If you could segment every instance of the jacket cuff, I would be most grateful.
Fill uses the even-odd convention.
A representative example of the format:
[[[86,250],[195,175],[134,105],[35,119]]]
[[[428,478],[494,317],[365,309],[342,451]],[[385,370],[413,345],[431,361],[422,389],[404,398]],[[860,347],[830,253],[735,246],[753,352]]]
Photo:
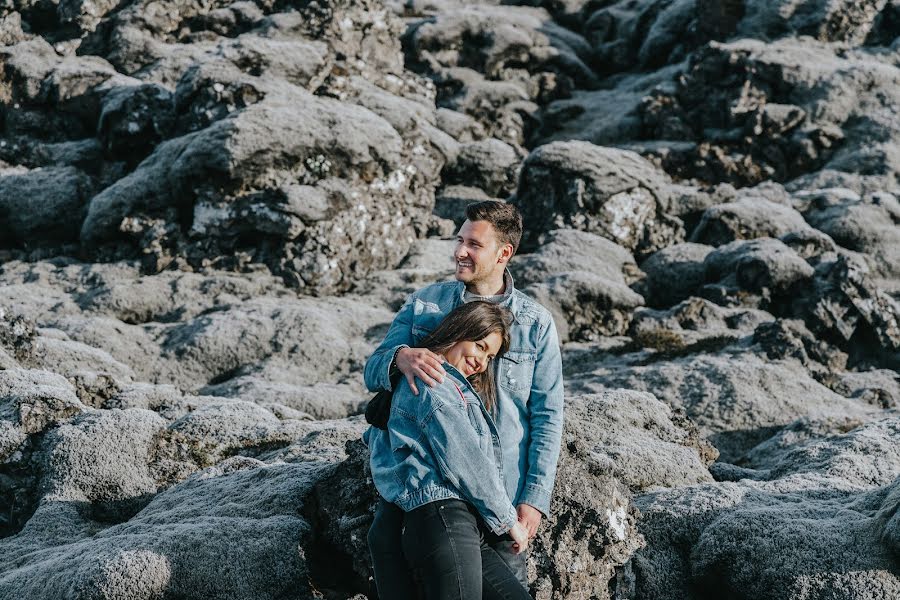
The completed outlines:
[[[393,391],[393,387],[391,383],[391,376],[395,369],[397,368],[395,363],[397,354],[404,348],[408,348],[408,345],[402,344],[394,348],[391,352],[391,358],[388,362],[385,374],[385,382],[383,388],[388,391]]]
[[[552,491],[536,484],[526,484],[518,499],[517,504],[528,504],[541,512],[545,517],[549,516],[550,502]]]
[[[507,533],[518,521],[518,516],[514,507],[511,506],[509,511],[503,520],[496,523],[488,523],[492,531],[496,535],[502,535]]]

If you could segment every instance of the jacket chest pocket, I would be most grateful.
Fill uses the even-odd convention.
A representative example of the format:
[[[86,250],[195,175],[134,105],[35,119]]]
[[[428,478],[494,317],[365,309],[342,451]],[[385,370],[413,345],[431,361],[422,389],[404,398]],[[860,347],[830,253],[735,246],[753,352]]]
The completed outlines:
[[[499,369],[498,378],[500,386],[508,390],[518,392],[530,389],[532,381],[536,356],[536,352],[522,351],[515,351],[511,350],[504,354],[499,364]]]
[[[467,410],[469,417],[469,421],[477,435],[480,450],[487,456],[492,456],[494,452],[491,431],[484,417],[480,406],[475,407],[471,403],[467,406]]]

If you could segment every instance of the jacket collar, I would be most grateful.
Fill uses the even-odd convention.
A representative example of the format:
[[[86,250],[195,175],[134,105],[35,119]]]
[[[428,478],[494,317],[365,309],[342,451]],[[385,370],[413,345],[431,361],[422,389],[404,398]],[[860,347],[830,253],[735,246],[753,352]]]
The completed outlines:
[[[511,308],[512,301],[514,294],[514,281],[507,267],[504,272],[504,282],[505,286],[503,298],[498,304],[506,308]],[[458,287],[457,291],[460,302],[461,303],[465,302],[464,294],[466,289],[464,283],[457,281]]]

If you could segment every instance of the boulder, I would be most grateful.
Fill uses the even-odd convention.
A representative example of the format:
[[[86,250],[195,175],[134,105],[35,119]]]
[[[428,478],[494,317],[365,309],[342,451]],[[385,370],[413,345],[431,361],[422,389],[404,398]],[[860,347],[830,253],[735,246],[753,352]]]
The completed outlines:
[[[705,286],[701,294],[719,303],[744,304],[748,299],[741,292],[748,292],[762,298],[765,306],[771,299],[788,298],[800,288],[811,281],[815,269],[781,241],[770,238],[759,238],[748,241],[735,241],[720,247],[708,254],[704,261],[705,278],[709,285]]]
[[[521,158],[512,146],[494,138],[489,138],[484,140],[463,144],[454,160],[446,165],[442,175],[445,182],[451,184],[463,184],[479,188],[490,196],[507,197],[515,190]]]
[[[77,243],[81,224],[86,212],[88,202],[93,190],[93,183],[88,175],[73,167],[52,167],[35,169],[22,174],[0,176],[0,244],[7,246],[31,248],[38,246],[59,246]]]
[[[738,240],[766,237],[779,238],[788,234],[805,231],[811,229],[800,213],[790,207],[761,198],[743,198],[735,202],[711,207],[705,211],[699,224],[690,237],[691,241],[712,246],[719,246]]]
[[[668,141],[671,152],[666,161],[670,174],[710,182],[731,182],[747,186],[767,180],[785,181],[823,168],[847,172],[886,176],[890,182],[898,159],[894,148],[899,126],[884,107],[895,103],[900,70],[864,53],[841,56],[826,43],[806,38],[786,38],[769,43],[749,38],[725,43],[711,42],[691,55],[685,75],[647,96],[640,110],[645,138]],[[758,2],[755,6],[775,11],[781,5]],[[810,4],[812,21],[820,16]],[[670,141],[684,142],[677,146]]]
[[[525,160],[515,202],[528,226],[523,237],[525,248],[533,248],[540,242],[542,234],[561,227],[569,227],[601,235],[632,251],[652,252],[661,240],[675,241],[679,234],[670,223],[660,220],[669,199],[666,176],[635,153],[576,141],[572,142],[555,142],[537,148]]]
[[[628,331],[634,346],[646,350],[655,350],[659,355],[674,354],[686,354],[703,349],[704,345],[721,346],[754,332],[763,324],[773,321],[774,317],[765,311],[749,308],[733,308],[723,307],[701,298],[691,297],[666,310],[658,310],[643,308],[636,309]]]
[[[792,4],[788,10],[788,4],[782,1],[770,2],[759,1],[746,2],[743,17],[737,28],[738,35],[763,39],[769,39],[788,35],[809,36],[823,41],[834,42],[844,42],[854,46],[863,44],[876,22],[877,18],[889,2],[882,0],[872,0],[861,2],[839,1],[823,6],[808,1]]]
[[[849,352],[851,364],[885,365],[896,369],[900,357],[900,304],[873,284],[866,263],[843,256],[835,261],[818,265],[812,288],[808,293],[796,299],[794,309],[797,315],[803,318],[813,333],[828,340]]]
[[[671,306],[693,295],[705,282],[705,260],[714,248],[703,244],[684,242],[664,248],[650,255],[641,265],[641,270],[647,275],[642,284],[643,294],[649,305],[658,308]]]
[[[8,461],[30,435],[40,433],[56,424],[84,411],[86,407],[79,401],[71,385],[66,379],[56,374],[39,370],[7,369],[0,372],[0,401],[2,401],[2,437],[0,437],[0,460]]]
[[[480,188],[463,185],[450,185],[436,192],[434,213],[441,218],[452,220],[456,228],[460,228],[466,219],[465,212],[466,205],[487,200],[499,200],[488,195]]]
[[[864,257],[878,286],[890,293],[900,290],[900,233],[897,226],[900,221],[900,204],[893,195],[886,193],[871,194],[863,197],[851,192],[847,194],[829,194],[810,190],[799,195],[796,201],[810,225],[830,236],[841,248],[868,255]]]
[[[770,360],[759,355],[732,347],[713,353],[697,354],[653,361],[644,365],[617,359],[594,364],[566,378],[566,386],[570,393],[585,393],[620,388],[650,392],[673,408],[683,408],[705,437],[713,443],[726,462],[737,462],[748,451],[796,419],[805,416],[865,419],[874,410],[866,404],[841,397],[813,379],[799,362],[791,360]]]
[[[245,261],[268,261],[270,268],[301,289],[320,294],[351,287],[354,276],[363,275],[367,269],[391,266],[400,260],[415,235],[411,222],[419,209],[424,216],[431,210],[430,189],[417,187],[427,175],[401,159],[402,139],[387,122],[365,109],[295,91],[288,97],[271,96],[198,132],[162,143],[134,172],[92,198],[81,233],[82,241],[100,253],[104,245],[129,237],[141,246],[152,271],[164,268],[178,254],[198,266],[222,255],[221,265],[236,265],[233,252],[246,253]],[[398,221],[390,206],[419,205]],[[364,255],[345,252],[366,240]],[[258,239],[271,241],[242,247],[241,240]],[[372,235],[387,226],[382,239]],[[243,192],[254,186],[268,191]],[[297,105],[309,114],[298,117]],[[341,126],[322,126],[333,119]]]
[[[603,237],[582,231],[562,229],[549,232],[545,243],[534,253],[517,257],[509,266],[518,286],[550,310],[554,317],[561,341],[594,339],[599,335],[618,335],[626,331],[632,310],[644,303],[642,297],[628,287],[628,283],[640,275],[630,252]]]
[[[639,597],[669,598],[700,597],[705,594],[750,595],[761,598],[875,598],[895,595],[900,586],[895,567],[893,517],[895,511],[898,463],[890,438],[896,437],[896,416],[799,445],[800,449],[779,454],[758,476],[762,479],[701,485],[646,494],[635,500],[644,515],[639,525],[649,544],[634,557],[633,565]],[[796,548],[785,558],[772,550],[779,547]],[[798,446],[795,439],[788,446]]]
[[[576,85],[590,85],[596,78],[586,63],[590,55],[590,48],[581,36],[555,24],[545,10],[528,7],[504,7],[485,5],[466,5],[441,12],[434,20],[416,23],[407,34],[406,46],[414,70],[427,70],[439,74],[444,70],[460,67],[483,73],[487,79],[511,81],[518,86],[532,99],[564,93]],[[470,43],[470,50],[464,53],[458,50],[462,41]]]

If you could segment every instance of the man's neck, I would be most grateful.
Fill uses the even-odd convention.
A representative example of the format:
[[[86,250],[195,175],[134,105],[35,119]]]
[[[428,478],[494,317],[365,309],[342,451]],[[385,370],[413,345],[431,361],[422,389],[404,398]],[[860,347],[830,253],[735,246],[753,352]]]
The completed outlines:
[[[489,280],[477,282],[471,282],[466,285],[466,289],[469,293],[481,296],[495,296],[504,294],[506,290],[506,283],[503,271],[498,276]]]

